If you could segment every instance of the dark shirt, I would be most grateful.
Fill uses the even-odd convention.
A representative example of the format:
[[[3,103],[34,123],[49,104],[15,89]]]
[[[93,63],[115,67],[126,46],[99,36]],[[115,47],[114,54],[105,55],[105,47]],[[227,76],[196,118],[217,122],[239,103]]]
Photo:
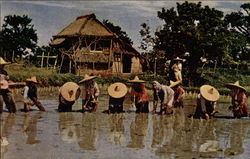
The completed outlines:
[[[0,74],[2,74],[8,76],[8,75],[7,71],[0,69]]]
[[[35,86],[30,86],[29,84],[28,88],[29,86],[28,95],[29,98],[35,98],[33,97],[37,98],[37,87]]]

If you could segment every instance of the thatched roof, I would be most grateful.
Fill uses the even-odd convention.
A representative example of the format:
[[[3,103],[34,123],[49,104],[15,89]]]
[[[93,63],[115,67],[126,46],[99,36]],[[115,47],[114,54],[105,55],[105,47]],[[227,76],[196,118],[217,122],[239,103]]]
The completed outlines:
[[[77,17],[75,21],[74,21],[66,27],[60,32],[56,35],[53,37],[65,37],[82,36],[96,36],[105,37],[109,36],[111,37],[115,37],[116,35],[111,31],[97,19],[96,18],[95,14],[90,14],[88,15]]]
[[[90,14],[78,17],[77,17],[75,21],[74,21],[66,27],[60,32],[57,35],[53,36],[54,40],[49,43],[51,45],[56,46],[54,45],[59,45],[61,44],[68,39],[75,37],[93,36],[97,37],[108,38],[112,38],[114,39],[113,43],[114,41],[113,51],[119,53],[135,55],[139,55],[139,52],[135,49],[132,46],[121,39],[114,33],[97,19],[96,18],[95,14]]]
[[[58,45],[62,43],[64,40],[65,42],[65,38],[58,38],[54,40],[49,43],[51,45]]]

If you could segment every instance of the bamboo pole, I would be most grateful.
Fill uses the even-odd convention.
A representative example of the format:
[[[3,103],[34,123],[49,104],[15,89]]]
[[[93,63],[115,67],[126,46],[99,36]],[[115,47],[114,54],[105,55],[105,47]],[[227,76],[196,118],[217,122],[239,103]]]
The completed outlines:
[[[47,63],[47,70],[48,68],[49,60],[49,56],[50,52],[48,52]]]
[[[42,52],[42,56],[41,65],[41,69],[43,66],[44,54],[44,52]]]
[[[69,57],[69,73],[71,73],[71,59]]]
[[[57,59],[58,61],[58,55],[55,60],[54,66],[53,69],[56,69]]]
[[[64,58],[64,54],[60,55],[62,56],[61,63],[59,70],[59,73],[61,73],[61,70]]]
[[[113,40],[111,38],[110,43],[110,53],[108,61],[108,68],[107,73],[109,71],[110,67],[110,59],[113,51],[111,50],[113,50],[112,46]],[[111,71],[112,73],[112,70]]]

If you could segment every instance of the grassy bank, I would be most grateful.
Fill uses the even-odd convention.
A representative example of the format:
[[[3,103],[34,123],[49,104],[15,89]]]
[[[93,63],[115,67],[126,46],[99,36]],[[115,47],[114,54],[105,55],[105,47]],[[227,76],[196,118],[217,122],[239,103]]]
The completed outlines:
[[[28,78],[32,76],[36,76],[40,84],[40,87],[60,86],[65,83],[70,81],[78,83],[83,77],[68,73],[66,74],[60,74],[53,70],[48,70],[44,68],[39,68],[32,66],[27,66],[17,65],[13,64],[6,67],[6,69],[10,76],[11,80],[16,81],[24,81]],[[225,84],[230,82],[234,82],[239,80],[241,85],[244,86],[250,93],[250,71],[246,70],[226,69],[221,68],[213,69],[206,68],[202,70],[198,69],[201,75],[200,77],[204,84],[209,84],[215,87],[219,90],[221,94],[228,94],[230,90],[225,88]],[[96,78],[95,80],[101,87],[106,88],[111,84],[115,82],[121,82],[125,83],[129,86],[130,85],[127,81],[134,78],[134,76],[125,77],[119,76],[113,76],[115,77],[103,78]],[[138,76],[139,78],[146,81],[146,88],[151,89],[151,85],[152,81],[156,80],[163,84],[167,84],[168,82],[167,77],[163,76],[155,76],[151,74],[143,74]],[[185,90],[188,92],[196,93],[199,92],[199,87],[192,87],[184,86]]]

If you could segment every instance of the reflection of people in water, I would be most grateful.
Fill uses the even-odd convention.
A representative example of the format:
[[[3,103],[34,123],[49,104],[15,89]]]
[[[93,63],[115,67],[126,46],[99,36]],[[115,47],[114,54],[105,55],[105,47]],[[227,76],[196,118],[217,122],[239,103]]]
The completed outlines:
[[[37,132],[37,122],[40,117],[41,119],[41,114],[43,113],[39,112],[34,115],[35,116],[30,116],[30,114],[24,114],[23,130],[27,136],[27,139],[26,144],[36,144],[40,143],[40,140],[36,140]]]
[[[156,151],[165,151],[165,149],[169,146],[174,134],[173,126],[174,118],[173,116],[153,116],[153,138],[152,142],[151,147],[158,147],[160,148]]]
[[[0,128],[1,128],[0,131],[1,145],[0,149],[1,147],[1,152],[3,153],[8,151],[7,146],[9,145],[7,144],[12,144],[8,142],[8,138],[12,131],[12,128],[15,124],[16,117],[15,114],[11,113],[12,114],[8,114],[8,115],[4,121],[2,123],[2,119],[1,119]],[[1,117],[2,118],[2,116],[0,116]]]
[[[96,146],[98,131],[98,125],[96,115],[91,113],[86,113],[82,114],[82,125],[80,125],[79,130],[79,140],[78,144],[80,147],[81,148],[85,150],[96,150]]]
[[[182,129],[185,125],[185,118],[184,109],[182,108],[176,108],[175,111],[174,118],[175,116],[173,128],[175,131],[181,131]]]
[[[226,149],[224,153],[227,156],[237,156],[244,153],[244,147],[243,149],[244,140],[246,139],[247,133],[248,132],[246,123],[245,123],[243,119],[242,121],[234,121],[231,126],[232,127],[228,129],[230,133],[229,138],[230,143],[229,143],[227,148]]]
[[[139,113],[141,114],[136,114],[135,119],[133,122],[131,122],[130,130],[131,140],[128,145],[127,147],[134,148],[144,148],[144,141],[146,134],[147,136],[148,126],[148,114],[144,113]]]
[[[77,131],[77,127],[75,123],[75,120],[72,113],[59,113],[59,129],[61,138],[64,142],[69,143],[73,143],[77,141],[77,139],[79,132]]]
[[[125,141],[125,136],[124,134],[125,130],[123,122],[124,117],[123,114],[112,114],[109,116],[110,126],[110,133],[108,139],[113,143],[117,145],[124,145]]]

